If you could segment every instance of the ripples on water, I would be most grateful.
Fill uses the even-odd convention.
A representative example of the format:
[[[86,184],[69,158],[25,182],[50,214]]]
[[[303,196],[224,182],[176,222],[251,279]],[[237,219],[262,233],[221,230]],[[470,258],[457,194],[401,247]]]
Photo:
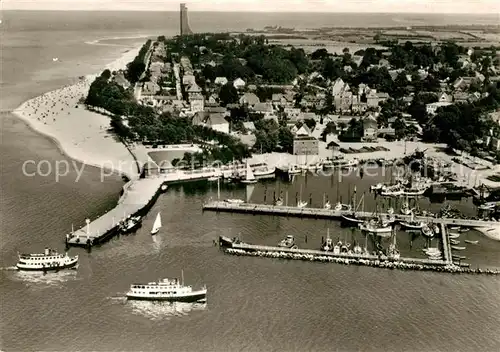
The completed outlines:
[[[129,301],[125,298],[121,299],[125,301],[125,308],[133,313],[156,321],[161,320],[169,320],[176,317],[188,316],[192,311],[202,311],[207,309],[207,303],[200,302],[194,303],[172,302],[159,302],[137,301]]]
[[[11,267],[15,270],[10,269],[10,267],[8,271],[12,271],[12,276],[9,277],[11,280],[26,283],[29,287],[38,289],[42,289],[48,287],[56,286],[63,287],[65,283],[69,281],[73,281],[78,280],[78,274],[77,269],[66,270],[62,270],[58,272],[49,272],[45,273],[41,272],[37,272],[19,271],[13,267]]]

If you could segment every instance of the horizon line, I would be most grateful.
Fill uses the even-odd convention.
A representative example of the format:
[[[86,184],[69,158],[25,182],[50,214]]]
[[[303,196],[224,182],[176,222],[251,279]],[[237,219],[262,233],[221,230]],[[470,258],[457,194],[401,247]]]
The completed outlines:
[[[188,7],[188,13],[205,13],[209,12],[218,13],[303,13],[326,14],[411,14],[416,15],[420,14],[427,15],[451,15],[484,16],[482,15],[491,16],[498,16],[498,14],[489,12],[489,13],[452,12],[384,12],[376,11],[372,12],[346,11],[342,11],[338,12],[334,11],[240,11],[202,10],[190,10]],[[13,11],[20,11],[59,12],[171,12],[178,13],[180,10],[155,10],[143,9],[145,10],[137,9],[121,9],[117,10],[111,9],[17,9],[2,9],[2,12]]]

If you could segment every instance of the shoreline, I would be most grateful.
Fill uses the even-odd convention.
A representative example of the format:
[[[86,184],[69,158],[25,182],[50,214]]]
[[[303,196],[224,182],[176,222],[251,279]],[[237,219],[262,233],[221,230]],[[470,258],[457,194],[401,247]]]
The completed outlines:
[[[87,95],[90,85],[100,73],[86,74],[79,82],[61,87],[47,92],[25,101],[10,112],[24,123],[33,131],[51,140],[63,155],[82,164],[100,168],[102,173],[106,175],[110,173],[124,175],[131,180],[138,177],[137,167],[134,159],[127,147],[122,142],[115,140],[113,135],[107,132],[109,128],[109,117],[87,110],[84,105],[80,104],[79,100]],[[119,57],[102,68],[112,71],[126,68],[127,63],[133,60],[143,45],[128,49]]]

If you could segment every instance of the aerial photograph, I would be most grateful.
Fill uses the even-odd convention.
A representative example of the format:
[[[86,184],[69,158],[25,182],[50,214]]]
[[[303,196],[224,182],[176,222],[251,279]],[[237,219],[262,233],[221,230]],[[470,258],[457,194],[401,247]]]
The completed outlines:
[[[147,352],[500,352],[500,2],[489,0],[221,0],[213,2],[190,0],[2,0],[0,10],[0,352],[48,351]]]

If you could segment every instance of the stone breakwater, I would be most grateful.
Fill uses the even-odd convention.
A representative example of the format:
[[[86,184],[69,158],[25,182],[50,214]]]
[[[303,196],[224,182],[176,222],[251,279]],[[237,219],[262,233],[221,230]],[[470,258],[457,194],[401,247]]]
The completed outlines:
[[[500,270],[494,269],[480,269],[466,268],[453,264],[440,265],[438,264],[434,265],[410,263],[394,260],[355,258],[347,258],[296,253],[267,251],[248,251],[240,249],[228,248],[223,251],[228,254],[246,256],[273,258],[282,259],[315,261],[341,264],[348,265],[360,265],[367,266],[390,269],[408,270],[429,271],[453,273],[462,273],[479,274],[496,275],[500,274]]]

